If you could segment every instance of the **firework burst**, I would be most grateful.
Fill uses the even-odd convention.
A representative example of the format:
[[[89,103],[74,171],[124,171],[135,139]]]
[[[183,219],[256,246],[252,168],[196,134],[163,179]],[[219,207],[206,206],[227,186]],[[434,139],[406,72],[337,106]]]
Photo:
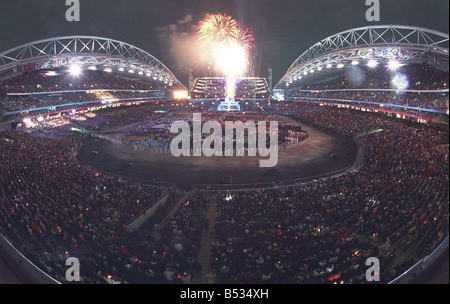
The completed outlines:
[[[236,39],[240,29],[238,23],[233,19],[229,16],[224,15],[220,14],[214,15],[209,15],[199,22],[197,29],[197,35],[198,39],[207,42],[222,42],[226,40],[232,40]]]
[[[209,51],[210,56],[216,67],[228,76],[238,76],[245,72],[246,68],[249,66],[248,57],[254,41],[251,30],[248,29],[242,30],[238,22],[229,16],[220,14],[209,15],[199,22],[196,29],[196,38],[203,43],[204,49]]]
[[[248,51],[250,51],[250,49],[255,45],[253,44],[254,40],[253,35],[250,29],[245,29],[247,30],[239,30],[238,34],[236,38],[236,41],[241,45]]]

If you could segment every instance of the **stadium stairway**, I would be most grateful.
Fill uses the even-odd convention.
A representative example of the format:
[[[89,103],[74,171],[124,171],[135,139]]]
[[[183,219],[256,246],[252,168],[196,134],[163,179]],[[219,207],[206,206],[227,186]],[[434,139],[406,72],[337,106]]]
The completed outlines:
[[[209,208],[207,213],[206,218],[209,224],[208,229],[203,231],[201,245],[197,259],[202,267],[202,274],[200,278],[193,279],[193,283],[201,284],[212,283],[214,282],[211,279],[212,275],[215,276],[213,272],[211,261],[212,261],[212,244],[214,240],[214,227],[218,204],[217,200],[217,196],[212,196],[211,199]]]

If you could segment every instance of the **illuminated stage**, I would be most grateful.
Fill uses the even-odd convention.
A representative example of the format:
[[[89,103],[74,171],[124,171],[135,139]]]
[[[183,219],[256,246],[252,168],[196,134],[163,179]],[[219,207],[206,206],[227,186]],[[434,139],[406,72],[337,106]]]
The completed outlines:
[[[235,99],[226,99],[225,101],[220,103],[218,107],[218,111],[240,111],[241,109],[239,103],[240,102],[236,102]]]
[[[236,91],[236,79],[228,78],[226,81],[225,93],[226,95],[225,101],[220,103],[218,107],[218,111],[240,111],[240,107],[239,103],[235,101]]]
[[[270,95],[270,90],[266,79],[262,77],[240,77],[234,78],[212,77],[202,77],[196,79],[190,93],[191,101],[206,99],[223,100],[218,106],[217,111],[241,111],[239,101],[251,99],[267,99]]]

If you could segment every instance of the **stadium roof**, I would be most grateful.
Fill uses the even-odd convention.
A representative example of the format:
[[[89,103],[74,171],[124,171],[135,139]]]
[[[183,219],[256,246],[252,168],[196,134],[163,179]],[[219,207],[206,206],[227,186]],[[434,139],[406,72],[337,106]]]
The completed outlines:
[[[94,66],[110,72],[122,72],[136,74],[143,77],[151,77],[155,80],[162,81],[176,87],[186,88],[181,83],[166,66],[153,56],[139,48],[121,41],[106,38],[91,36],[65,36],[63,37],[57,37],[31,42],[0,53],[0,78],[15,72],[27,70],[44,69],[61,67],[76,64],[88,67]]]
[[[449,35],[444,33],[419,27],[396,25],[381,25],[356,28],[332,35],[316,43],[297,58],[275,87],[275,89],[284,89],[295,81],[299,81],[312,73],[333,68],[341,68],[348,64],[357,63],[362,61],[394,59],[402,61],[435,63],[448,70]]]

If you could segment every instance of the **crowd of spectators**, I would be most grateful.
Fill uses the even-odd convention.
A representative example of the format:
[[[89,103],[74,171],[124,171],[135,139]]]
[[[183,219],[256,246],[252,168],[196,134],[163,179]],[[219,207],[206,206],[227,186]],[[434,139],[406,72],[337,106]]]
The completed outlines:
[[[383,130],[358,138],[365,152],[365,162],[362,170],[337,177],[288,188],[242,192],[229,192],[218,195],[220,203],[216,219],[213,263],[217,276],[217,283],[365,283],[365,262],[368,257],[378,257],[383,268],[381,279],[383,283],[387,283],[413,265],[417,260],[430,254],[448,234],[448,131],[425,126],[409,126],[402,122],[347,110],[302,104],[298,104],[290,110],[296,117],[344,135],[351,136],[377,127]]]
[[[172,123],[176,121],[187,121],[192,131],[192,109],[185,109],[191,112],[185,112],[171,113],[168,115],[156,115],[147,121],[143,121],[137,125],[127,125],[120,129],[119,133],[123,135],[120,141],[137,147],[148,148],[164,149],[168,150],[174,137],[179,134],[170,132]],[[289,122],[280,117],[271,117],[270,121],[278,121],[278,141],[279,149],[288,149],[299,144],[309,138],[309,135],[300,125]],[[270,120],[267,116],[246,113],[232,114],[224,114],[220,112],[213,112],[211,113],[204,113],[202,117],[202,121],[216,121],[221,124],[222,132],[222,141],[223,149],[226,149],[225,142],[226,138],[225,133],[225,122],[231,122],[240,121],[245,122],[250,121],[257,122]],[[248,141],[250,134],[245,134],[244,147],[248,149]],[[211,134],[202,133],[201,141],[207,138]],[[191,133],[191,148],[193,137]],[[267,145],[271,141],[267,139]],[[233,148],[236,148],[234,143]]]
[[[0,82],[0,88],[9,93],[22,93],[45,92],[76,90],[94,90],[98,89],[121,90],[158,90],[160,86],[156,83],[143,82],[136,80],[130,80],[115,75],[115,74],[99,71],[83,70],[79,76],[73,76],[69,73],[65,71],[59,72],[52,76],[48,76],[45,71],[36,70],[27,72],[19,76],[8,79],[4,81]]]
[[[365,259],[378,256],[383,267],[382,282],[387,282],[430,253],[448,234],[448,131],[427,125],[411,124],[379,115],[306,103],[287,103],[266,108],[267,115],[280,113],[338,134],[353,137],[364,132],[358,139],[364,150],[364,166],[357,171],[324,180],[273,190],[219,193],[213,244],[212,261],[217,283],[365,283]],[[197,259],[203,230],[209,226],[206,216],[213,194],[197,192],[190,196],[168,220],[148,231],[140,230],[128,231],[125,225],[169,190],[102,174],[79,165],[71,156],[84,136],[58,130],[75,126],[107,134],[124,134],[124,130],[140,130],[147,137],[146,122],[163,123],[180,118],[182,111],[185,119],[192,118],[192,104],[172,102],[113,108],[61,117],[53,125],[48,121],[35,129],[54,129],[52,136],[38,136],[38,132],[22,133],[22,129],[0,133],[0,232],[8,238],[16,248],[39,267],[58,280],[65,282],[65,258],[76,256],[82,263],[82,283],[189,283],[200,277],[202,269]],[[225,120],[260,120],[262,114],[248,113],[245,119],[241,115],[227,113],[219,115]],[[217,113],[204,113],[201,118],[208,120],[217,117]],[[159,115],[164,107],[167,115]]]
[[[448,80],[448,72],[422,64],[406,64],[395,71],[379,68],[372,69],[365,67],[353,66],[329,80],[317,81],[313,84],[298,85],[288,90],[287,98],[300,99],[319,98],[317,99],[346,100],[346,102],[372,108],[382,108],[427,117],[434,117],[438,114],[426,110],[448,111],[449,107]],[[420,108],[418,110],[405,107]]]
[[[1,107],[9,112],[12,112],[30,110],[31,113],[33,109],[50,107],[50,110],[62,105],[84,103],[78,106],[86,106],[98,104],[107,104],[116,103],[120,101],[139,100],[153,99],[158,97],[163,98],[164,96],[161,91],[97,91],[86,91],[84,92],[68,92],[52,94],[35,94],[23,96],[9,96],[1,99],[0,103]]]
[[[127,181],[116,177],[110,177],[82,167],[69,157],[80,140],[77,136],[66,137],[62,140],[44,138],[11,131],[0,133],[0,218],[2,223],[0,232],[8,238],[18,250],[44,271],[61,282],[65,282],[65,261],[69,256],[79,258],[83,266],[81,273],[82,283],[177,283],[199,275],[199,265],[195,260],[199,234],[204,226],[203,216],[207,200],[195,199],[186,204],[165,224],[149,232],[127,230],[125,224],[141,214],[149,206],[168,191],[168,189],[151,187],[140,183]]]
[[[393,71],[385,67],[381,67],[372,68],[360,66],[351,66],[346,68],[340,73],[328,80],[322,81],[316,81],[311,84],[306,83],[297,87],[300,89],[307,90],[325,90],[348,89],[395,89],[395,78],[399,77],[405,80],[406,85],[405,89],[410,90],[443,90],[449,88],[448,80],[449,78],[449,72],[422,64],[406,64]]]
[[[445,111],[449,110],[449,93],[421,93],[407,92],[400,94],[393,92],[369,91],[329,91],[323,92],[313,91],[311,92],[297,92],[289,95],[289,96],[297,99],[308,98],[331,100],[341,100],[350,102],[355,101],[362,101],[361,105],[369,107],[379,107],[376,103],[380,103],[384,105],[397,105],[390,108],[405,109],[397,106],[402,106]]]

